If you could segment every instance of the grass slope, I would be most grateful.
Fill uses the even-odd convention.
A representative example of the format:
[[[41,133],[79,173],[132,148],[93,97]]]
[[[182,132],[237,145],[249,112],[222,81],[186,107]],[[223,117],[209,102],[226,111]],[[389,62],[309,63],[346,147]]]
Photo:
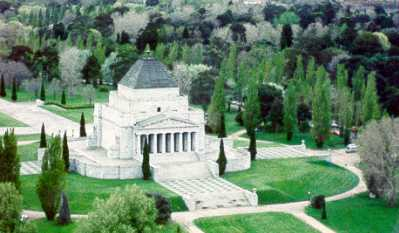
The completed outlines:
[[[0,113],[0,127],[26,127],[27,125],[1,112]]]
[[[325,161],[314,159],[284,159],[280,160],[263,160],[253,161],[250,169],[246,171],[228,173],[224,176],[227,180],[248,190],[256,188],[260,204],[283,203],[297,201],[301,201],[309,199],[308,191],[313,195],[323,194],[328,196],[344,192],[356,186],[358,182],[358,178],[349,171]]]
[[[196,220],[195,223],[198,226],[206,233],[278,233],[314,233],[319,232],[297,219],[291,215],[283,213],[262,213],[260,214],[236,215],[211,218],[205,218]]]
[[[116,188],[128,185],[137,185],[146,192],[156,192],[161,194],[168,198],[171,202],[173,211],[183,211],[187,209],[181,197],[174,193],[164,188],[158,184],[152,181],[144,181],[140,179],[130,180],[103,180],[85,177],[74,174],[70,174],[67,176],[66,193],[69,199],[70,208],[72,213],[83,214],[87,213],[92,210],[92,205],[96,197],[106,199]],[[40,203],[36,193],[36,185],[38,178],[37,174],[33,176],[21,176],[21,188],[23,196],[24,206],[23,204],[24,209],[41,210]]]
[[[20,160],[21,162],[26,161],[32,161],[37,160],[37,151],[39,147],[39,142],[35,143],[34,143],[26,145],[22,145],[18,146],[18,153],[20,157]]]
[[[327,203],[327,208],[328,220],[320,220],[320,211],[311,208],[307,208],[307,213],[339,233],[390,233],[398,231],[399,208],[388,208],[383,200],[370,199],[366,193],[364,193],[347,199]]]
[[[93,113],[94,109],[92,108],[71,109],[66,109],[53,105],[45,105],[40,107],[47,110],[53,113],[78,123],[80,122],[80,120],[82,112],[84,113],[86,123],[90,123],[93,122]]]

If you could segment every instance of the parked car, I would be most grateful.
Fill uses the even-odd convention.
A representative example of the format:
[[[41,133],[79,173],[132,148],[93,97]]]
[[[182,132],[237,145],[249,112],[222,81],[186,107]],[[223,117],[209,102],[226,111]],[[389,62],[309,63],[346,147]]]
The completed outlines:
[[[353,144],[349,144],[349,146],[348,144],[345,150],[346,153],[356,153],[357,151],[357,147],[358,149],[357,145]]]

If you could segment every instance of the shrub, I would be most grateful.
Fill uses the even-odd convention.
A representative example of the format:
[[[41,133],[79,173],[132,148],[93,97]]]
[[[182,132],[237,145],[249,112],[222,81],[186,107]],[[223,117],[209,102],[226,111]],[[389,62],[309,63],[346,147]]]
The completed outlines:
[[[168,199],[161,195],[157,193],[147,193],[146,195],[154,199],[156,208],[158,210],[158,214],[156,219],[156,223],[159,224],[166,224],[171,218],[172,209],[171,211],[171,205]]]
[[[14,232],[19,222],[20,215],[22,210],[22,198],[18,191],[12,183],[0,183],[0,232],[5,233],[10,233]]]
[[[311,207],[317,209],[322,209],[325,204],[325,196],[323,195],[319,195],[314,197],[313,197],[311,201]]]

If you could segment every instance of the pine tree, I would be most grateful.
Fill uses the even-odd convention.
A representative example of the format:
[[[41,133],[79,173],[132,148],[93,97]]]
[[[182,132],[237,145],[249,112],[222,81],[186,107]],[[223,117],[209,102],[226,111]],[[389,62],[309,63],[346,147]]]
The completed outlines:
[[[12,83],[12,93],[11,100],[13,101],[17,101],[17,88],[16,79],[14,76]]]
[[[149,145],[147,141],[147,139],[144,144],[143,153],[142,169],[143,177],[144,180],[148,180],[151,178],[150,161],[150,150]]]
[[[46,151],[43,157],[42,166],[42,172],[40,176],[36,187],[36,191],[38,196],[41,203],[41,206],[48,220],[54,220],[55,217],[60,205],[61,195],[63,189],[65,185],[65,177],[64,166],[62,158],[61,140],[60,136],[55,136],[57,137],[52,138],[49,144],[49,147]]]
[[[44,101],[46,100],[46,96],[45,87],[44,81],[43,79],[41,83],[40,96],[40,100]]]
[[[376,73],[372,72],[368,75],[367,81],[367,85],[366,88],[362,102],[362,122],[365,124],[369,122],[371,120],[376,120],[380,118],[381,114],[379,105],[378,101],[378,97],[376,85],[375,74]]]
[[[192,52],[190,47],[186,44],[182,47],[182,61],[186,64],[192,64]]]
[[[257,79],[254,76],[250,78],[246,98],[244,112],[244,124],[246,128],[247,134],[249,136],[250,140],[249,150],[251,155],[251,160],[255,160],[257,152],[256,145],[256,131],[257,124],[259,120],[260,114],[260,107],[258,93]]]
[[[174,62],[176,62],[179,56],[179,47],[178,43],[174,42],[169,49],[169,53],[168,55],[167,62],[169,66],[172,66]]]
[[[292,25],[286,24],[283,27],[281,35],[280,44],[281,49],[284,49],[288,47],[291,47],[293,43],[293,32],[291,26]]]
[[[41,131],[40,140],[40,144],[39,148],[46,148],[47,146],[47,142],[46,138],[45,127],[44,123],[42,123]]]
[[[160,61],[164,62],[165,53],[166,49],[165,45],[162,43],[158,43],[155,50],[154,54],[155,58],[159,60]]]
[[[21,188],[20,187],[20,182],[19,178],[20,174],[20,162],[17,150],[17,140],[13,130],[10,132],[6,131],[3,137],[4,138],[0,138],[0,182],[9,182],[14,184],[17,189]]]
[[[6,90],[4,77],[5,76],[1,75],[0,84],[0,97],[6,97]]]
[[[64,163],[65,171],[68,172],[69,170],[70,165],[69,156],[69,150],[67,137],[67,133],[65,131],[63,137],[62,152],[62,156]]]
[[[85,120],[84,112],[82,112],[80,122],[80,137],[86,137],[87,135],[86,133]]]
[[[218,137],[221,138],[225,138],[227,136],[226,132],[225,117],[225,113],[221,113],[221,121],[220,119],[221,124],[220,129],[218,133]]]
[[[313,124],[312,133],[315,140],[318,148],[322,148],[326,140],[328,140],[330,134],[331,120],[331,85],[329,79],[328,79],[326,70],[321,66],[317,71],[317,78],[316,85],[314,89],[312,104],[312,122]]]
[[[67,197],[65,193],[63,192],[62,191],[61,198],[61,206],[59,212],[58,218],[57,221],[59,225],[66,225],[70,223],[71,223],[71,217],[69,205]]]
[[[297,127],[297,108],[298,110],[296,91],[295,87],[291,84],[290,83],[285,93],[283,104],[284,114],[283,120],[285,129],[287,136],[287,140],[290,141],[292,140],[294,133]]]
[[[208,120],[207,125],[211,128],[213,132],[219,134],[221,130],[221,116],[225,111],[225,95],[224,88],[225,82],[224,75],[225,75],[223,66],[222,64],[221,70],[220,70],[218,79],[216,81],[215,86],[212,97],[211,102],[208,109]]]
[[[61,100],[61,104],[63,105],[66,105],[66,94],[64,89],[62,92]]]
[[[219,156],[217,160],[217,161],[219,168],[219,176],[223,176],[225,173],[227,163],[227,159],[225,154],[224,145],[223,139],[220,139],[220,145]]]
[[[93,55],[89,57],[87,62],[82,71],[83,77],[84,81],[85,79],[86,84],[92,83],[94,87],[97,87],[98,83],[101,78],[101,66],[94,55]]]

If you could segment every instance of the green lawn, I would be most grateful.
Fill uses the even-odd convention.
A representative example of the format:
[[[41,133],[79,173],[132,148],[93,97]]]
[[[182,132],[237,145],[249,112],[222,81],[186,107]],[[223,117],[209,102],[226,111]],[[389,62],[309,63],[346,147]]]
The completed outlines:
[[[238,139],[233,142],[233,147],[236,148],[248,148],[249,146],[249,140],[239,139]],[[258,139],[257,144],[257,148],[261,148],[274,147],[282,146],[282,144],[272,142],[268,143],[270,142],[259,141]]]
[[[73,232],[77,227],[79,223],[79,221],[85,221],[83,220],[76,220],[72,223],[66,226],[61,226],[52,221],[48,221],[45,219],[41,219],[37,220],[32,221],[36,226],[38,230],[39,233],[73,233]],[[170,223],[164,226],[159,226],[160,228],[160,232],[158,233],[176,233],[176,232],[178,225],[174,223]],[[184,233],[183,231],[180,233]]]
[[[302,140],[305,140],[305,143],[308,148],[315,149],[317,148],[314,140],[311,134],[309,133],[302,134],[300,133],[295,134],[292,140],[291,141],[287,141],[286,137],[286,133],[270,133],[262,131],[257,132],[257,140],[265,140],[278,143],[293,145],[300,145]],[[345,147],[343,138],[340,137],[335,135],[331,135],[329,139],[329,140],[326,141],[323,149],[332,148],[332,149],[343,148]]]
[[[69,199],[70,208],[72,213],[83,214],[88,213],[92,208],[93,201],[94,201],[96,197],[106,199],[117,187],[136,184],[146,192],[157,192],[167,197],[171,202],[173,211],[183,211],[187,209],[181,197],[174,193],[164,188],[158,184],[152,181],[145,181],[140,179],[130,180],[103,180],[85,177],[74,174],[69,174],[67,177],[66,193]],[[38,178],[36,174],[35,176],[22,176],[21,179],[22,187],[21,187],[24,200],[24,209],[41,210],[40,203],[35,191]]]
[[[18,146],[18,153],[20,157],[20,160],[21,162],[26,161],[33,161],[37,160],[37,151],[39,147],[39,142],[38,142],[30,144]]]
[[[325,161],[312,158],[308,159],[291,159],[269,160],[260,160],[252,162],[251,168],[246,171],[226,173],[225,177],[227,180],[249,190],[256,188],[260,204],[284,203],[286,202],[301,201],[309,199],[309,191],[313,195],[318,195],[322,194],[328,196],[341,193],[351,189],[358,184],[358,177],[349,171]]]
[[[27,125],[1,112],[0,113],[0,127],[26,127]]]
[[[320,220],[320,211],[308,207],[306,211],[311,216],[315,218],[339,233],[388,233],[397,232],[398,228],[399,208],[388,208],[385,202],[381,200],[368,198],[368,194],[364,193],[354,197],[329,203],[327,205],[327,210],[328,220]]]
[[[35,140],[39,141],[40,139],[40,134],[31,134],[27,135],[16,135],[17,139],[18,142],[25,141],[37,141]]]
[[[318,232],[311,227],[289,214],[281,213],[262,213],[258,214],[236,215],[229,216],[206,218],[196,220],[195,223],[198,226],[206,233],[276,233],[316,233]]]
[[[45,105],[41,107],[60,116],[61,116],[71,120],[78,123],[80,122],[80,120],[82,112],[84,113],[85,117],[86,123],[91,123],[93,120],[93,108],[72,109],[65,109],[55,105]]]
[[[227,112],[225,113],[225,117],[226,131],[228,135],[232,134],[245,128],[241,126],[235,121],[235,118],[237,114],[237,112],[233,111],[231,112]]]

